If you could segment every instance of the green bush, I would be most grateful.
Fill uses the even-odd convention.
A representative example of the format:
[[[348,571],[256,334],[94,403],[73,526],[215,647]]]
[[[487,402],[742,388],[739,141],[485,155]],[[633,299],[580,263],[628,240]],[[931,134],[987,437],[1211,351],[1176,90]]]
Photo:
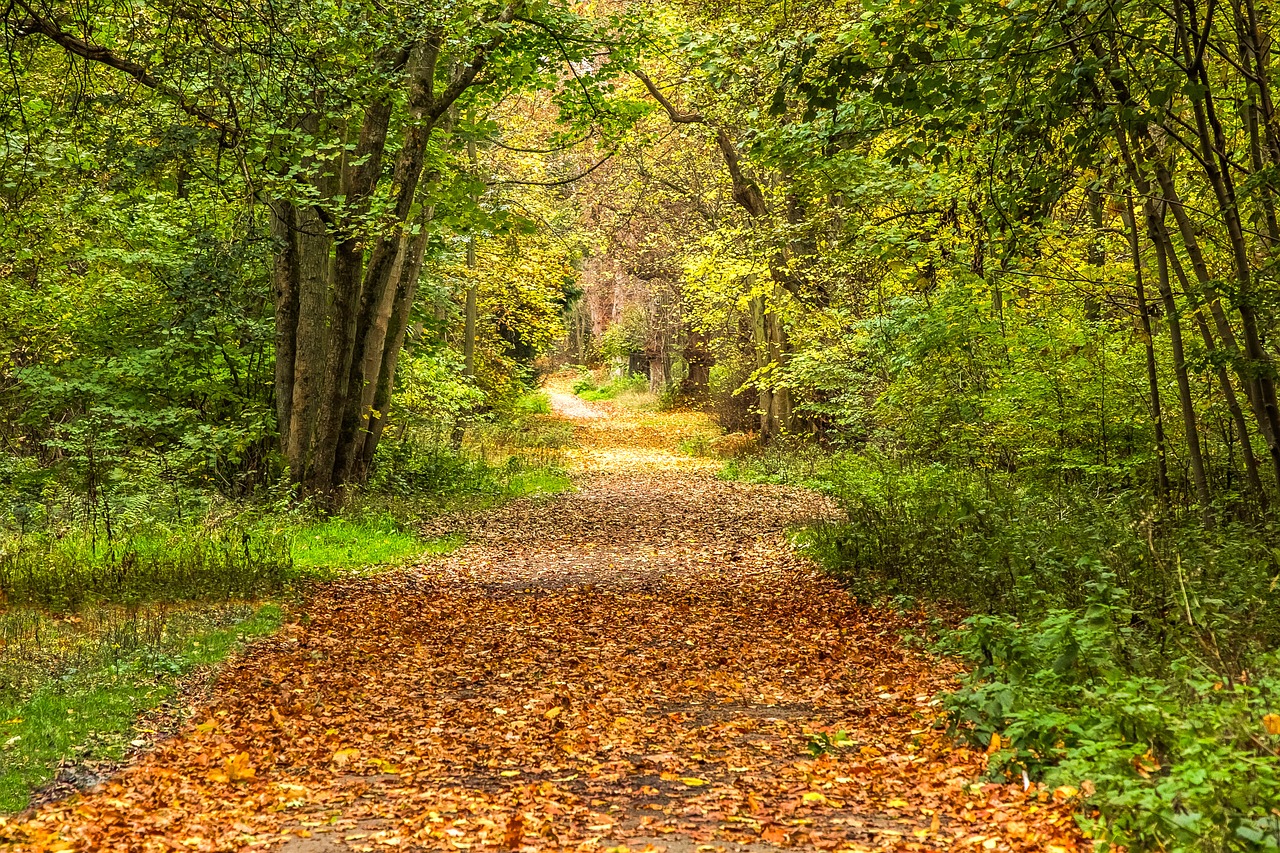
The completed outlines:
[[[775,465],[759,458],[740,463],[736,474],[808,481],[831,493],[847,512],[847,521],[810,528],[801,538],[858,596],[873,600],[906,597],[972,613],[959,631],[943,631],[942,647],[972,665],[963,687],[944,699],[954,731],[985,750],[999,734],[1001,749],[990,757],[993,775],[1079,789],[1082,821],[1101,840],[1135,850],[1220,851],[1276,849],[1280,844],[1280,716],[1280,642],[1276,588],[1280,570],[1274,527],[1223,521],[1208,531],[1194,518],[1160,518],[1146,501],[1120,490],[1099,501],[1097,493],[1019,483],[1013,476],[958,471],[942,465],[904,466],[872,454],[840,454],[806,478],[797,454],[779,452]]]
[[[550,397],[543,391],[534,391],[522,395],[516,399],[513,405],[514,412],[519,415],[551,415]]]
[[[1280,741],[1272,715],[1280,711],[1280,657],[1273,653],[1254,656],[1249,669],[1232,677],[1213,660],[1200,657],[1218,641],[1205,633],[1200,653],[1171,642],[1166,648],[1135,636],[1139,615],[1128,603],[1128,592],[1103,580],[1090,586],[1090,603],[1082,610],[1054,610],[1033,621],[1018,624],[1001,615],[971,617],[952,645],[976,665],[963,688],[945,699],[954,727],[977,747],[988,747],[999,734],[1001,748],[990,757],[993,776],[1044,779],[1052,786],[1070,786],[1082,792],[1086,809],[1082,822],[1093,836],[1124,847],[1176,851],[1274,850],[1280,842],[1280,822],[1274,808],[1280,801]]]

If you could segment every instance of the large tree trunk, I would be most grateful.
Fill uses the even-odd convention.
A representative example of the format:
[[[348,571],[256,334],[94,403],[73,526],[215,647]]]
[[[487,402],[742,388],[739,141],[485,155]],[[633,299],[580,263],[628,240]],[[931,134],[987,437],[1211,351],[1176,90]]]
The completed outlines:
[[[426,221],[432,209],[419,198],[429,140],[440,126],[448,127],[454,102],[471,86],[505,36],[500,33],[476,48],[468,61],[455,63],[447,86],[437,94],[434,85],[445,33],[437,29],[407,49],[380,57],[391,72],[401,68],[405,76],[407,111],[390,180],[390,224],[371,235],[365,220],[382,175],[382,157],[387,145],[394,99],[389,96],[369,103],[352,151],[339,162],[310,163],[315,201],[304,205],[278,200],[274,228],[280,246],[274,275],[277,300],[276,382],[282,450],[294,481],[310,492],[338,493],[344,485],[365,479],[382,433],[427,244]],[[506,6],[495,23],[510,23],[517,7]],[[313,133],[324,131],[313,118],[303,129]],[[415,229],[409,226],[416,211],[423,211]]]

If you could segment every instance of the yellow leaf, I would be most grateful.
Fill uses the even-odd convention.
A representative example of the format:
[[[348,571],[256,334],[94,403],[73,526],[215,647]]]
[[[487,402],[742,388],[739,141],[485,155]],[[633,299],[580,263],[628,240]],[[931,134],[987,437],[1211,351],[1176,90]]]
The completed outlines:
[[[1001,749],[1002,741],[999,733],[993,733],[992,737],[988,746],[986,752],[989,755],[993,754]]]
[[[249,762],[249,756],[247,752],[242,752],[223,759],[223,771],[230,782],[248,781],[256,776],[256,770]]]
[[[344,766],[354,759],[358,758],[362,752],[357,748],[349,748],[336,751],[332,757],[332,761],[339,766]]]
[[[506,771],[502,771],[499,775],[503,777],[510,778],[515,777],[520,775],[520,770],[508,770]]]
[[[678,780],[686,786],[695,787],[699,787],[708,784],[705,780],[693,777],[682,777]]]
[[[562,708],[557,706],[550,709],[543,715],[546,720],[553,720],[561,714],[563,710]]]
[[[822,804],[829,802],[823,793],[814,791],[811,791],[804,794],[802,798],[802,801]]]
[[[1262,720],[1264,727],[1269,734],[1274,735],[1280,735],[1280,714],[1270,713],[1263,716]]]
[[[887,801],[886,805],[890,808],[908,808],[911,804],[903,799],[898,798]]]

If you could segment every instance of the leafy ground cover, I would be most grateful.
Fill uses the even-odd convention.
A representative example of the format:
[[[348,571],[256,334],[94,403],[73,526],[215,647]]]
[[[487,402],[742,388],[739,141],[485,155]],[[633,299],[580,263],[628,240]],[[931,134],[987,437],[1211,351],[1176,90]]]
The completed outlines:
[[[127,754],[149,744],[161,731],[145,722],[137,725],[140,716],[173,699],[186,678],[199,669],[221,661],[240,642],[274,632],[281,624],[282,610],[274,605],[232,604],[214,608],[187,608],[177,613],[136,612],[133,623],[143,625],[163,623],[163,632],[144,644],[128,646],[118,642],[102,641],[96,648],[113,653],[109,664],[86,659],[80,666],[66,667],[25,693],[0,696],[0,813],[18,811],[27,805],[32,790],[56,781],[52,793],[66,793],[109,774]],[[82,653],[95,645],[87,638],[59,630],[67,626],[54,623],[44,629],[59,636],[53,642],[78,648]],[[13,671],[12,661],[4,660],[6,674]]]
[[[578,446],[565,449],[577,489],[436,520],[430,533],[461,532],[467,543],[453,552],[399,570],[322,585],[279,635],[256,642],[224,672],[189,726],[97,790],[3,823],[0,834],[14,850],[161,848],[321,851],[396,849],[799,850],[1084,850],[1063,791],[983,780],[988,756],[957,744],[932,696],[955,682],[956,668],[897,639],[913,618],[861,605],[787,542],[787,528],[835,513],[834,504],[811,491],[717,480],[713,462],[679,453],[676,446],[709,429],[699,416],[609,409],[580,422]]]
[[[649,390],[649,379],[640,375],[629,375],[618,378],[598,379],[595,375],[588,373],[578,378],[572,385],[573,392],[584,401],[595,402],[613,400],[621,396],[633,397],[647,394]]]

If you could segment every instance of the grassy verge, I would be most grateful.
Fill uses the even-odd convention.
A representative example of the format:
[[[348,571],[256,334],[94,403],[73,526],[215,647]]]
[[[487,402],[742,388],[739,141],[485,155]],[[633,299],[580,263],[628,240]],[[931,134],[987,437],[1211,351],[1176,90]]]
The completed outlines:
[[[938,605],[970,614],[958,628],[943,629],[938,651],[961,656],[971,668],[963,687],[944,698],[955,733],[988,753],[992,777],[1046,784],[1078,798],[1080,822],[1104,850],[1247,851],[1280,849],[1280,554],[1274,527],[1225,520],[1209,531],[1194,518],[1159,517],[1145,495],[1116,488],[1100,501],[1097,491],[926,464],[903,464],[871,454],[822,454],[810,448],[773,448],[762,454],[727,461],[721,476],[807,485],[832,495],[848,514],[847,522],[800,531],[799,540],[861,599]]]
[[[325,516],[291,501],[223,506],[200,521],[156,519],[134,524],[108,541],[102,531],[87,526],[0,535],[0,813],[24,808],[32,791],[49,782],[62,762],[90,767],[119,760],[136,740],[138,717],[171,697],[195,668],[220,662],[241,640],[272,633],[282,621],[281,602],[293,599],[298,586],[343,575],[366,574],[457,549],[464,543],[460,534],[428,539],[418,533],[426,519],[444,512],[484,508],[517,497],[560,492],[572,486],[559,461],[572,429],[549,415],[545,397],[528,395],[515,401],[510,411],[460,444],[414,436],[385,443],[368,489],[353,495],[341,514]]]
[[[358,571],[379,570],[428,555],[447,553],[462,545],[462,536],[422,539],[387,514],[307,520],[286,515],[261,518],[233,531],[192,527],[162,535],[154,530],[95,551],[74,537],[17,546],[10,540],[10,572],[0,578],[7,605],[0,609],[0,813],[21,810],[34,790],[49,782],[63,762],[90,767],[120,760],[135,740],[138,717],[170,698],[193,669],[220,662],[240,641],[274,632],[282,620],[281,600],[297,585]]]
[[[587,374],[575,381],[572,386],[572,390],[579,398],[589,402],[612,400],[626,396],[649,395],[649,380],[642,375],[634,375],[599,382]]]
[[[179,681],[198,667],[219,662],[241,642],[276,631],[283,617],[278,605],[231,605],[214,612],[193,613],[170,621],[168,633],[156,647],[137,650],[118,659],[114,664],[86,671],[70,670],[42,685],[24,697],[0,697],[0,813],[24,809],[33,790],[49,781],[62,761],[90,764],[119,761],[133,745],[142,745],[135,728],[138,717],[175,695]]]
[[[464,543],[460,535],[425,540],[413,533],[403,529],[391,515],[350,519],[338,516],[313,522],[293,529],[291,533],[293,565],[302,576],[320,577],[337,570],[346,570],[364,567],[382,568],[403,564],[419,557],[451,553]]]

